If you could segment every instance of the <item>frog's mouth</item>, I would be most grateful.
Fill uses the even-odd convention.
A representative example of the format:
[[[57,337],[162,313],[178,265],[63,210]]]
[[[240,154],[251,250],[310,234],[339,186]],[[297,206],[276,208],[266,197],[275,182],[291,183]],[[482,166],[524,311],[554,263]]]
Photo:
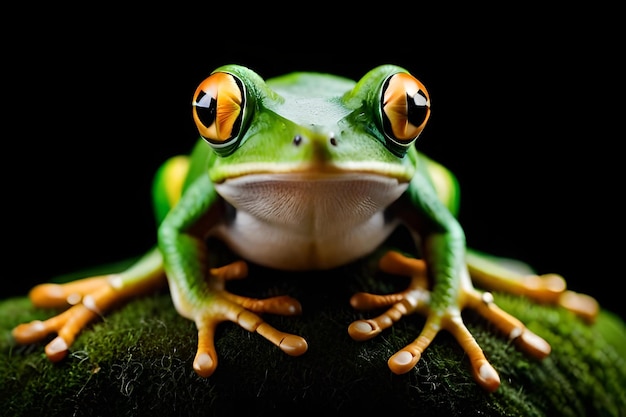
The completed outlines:
[[[337,163],[328,163],[324,161],[316,161],[304,165],[300,164],[268,162],[254,162],[235,164],[227,166],[221,166],[219,170],[214,170],[211,174],[211,181],[216,184],[242,177],[249,177],[252,182],[256,175],[278,175],[275,180],[294,181],[304,181],[335,180],[352,181],[357,175],[357,179],[366,176],[371,179],[376,178],[382,181],[385,177],[395,179],[398,183],[409,182],[415,173],[415,167],[399,164],[393,164],[377,161],[360,161]]]
[[[299,230],[306,233],[325,233],[330,228],[348,229],[354,225],[366,223],[377,214],[381,213],[406,190],[408,183],[389,176],[370,173],[318,173],[295,173],[263,173],[246,175],[229,179],[215,185],[218,193],[236,209],[247,213],[261,221]]]

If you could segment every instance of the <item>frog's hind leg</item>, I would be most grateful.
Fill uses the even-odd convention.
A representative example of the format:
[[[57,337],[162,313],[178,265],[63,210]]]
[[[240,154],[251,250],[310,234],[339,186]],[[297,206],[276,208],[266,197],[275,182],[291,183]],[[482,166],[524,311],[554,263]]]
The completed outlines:
[[[496,257],[473,250],[467,250],[466,258],[469,272],[473,282],[485,289],[493,291],[501,291],[524,296],[539,302],[559,305],[571,311],[589,323],[593,322],[598,313],[599,307],[595,299],[587,295],[567,290],[565,280],[560,275],[554,274],[536,275],[530,267],[519,261]]]
[[[48,358],[55,362],[64,358],[80,331],[93,321],[122,301],[131,297],[147,293],[166,285],[166,281],[162,265],[162,258],[158,250],[153,249],[127,270],[120,273],[85,278],[63,284],[42,284],[33,288],[29,295],[35,306],[45,308],[68,308],[65,311],[45,321],[35,321],[19,325],[12,330],[13,337],[20,344],[34,343],[45,339],[49,334],[56,333],[57,337],[47,344],[45,351]]]

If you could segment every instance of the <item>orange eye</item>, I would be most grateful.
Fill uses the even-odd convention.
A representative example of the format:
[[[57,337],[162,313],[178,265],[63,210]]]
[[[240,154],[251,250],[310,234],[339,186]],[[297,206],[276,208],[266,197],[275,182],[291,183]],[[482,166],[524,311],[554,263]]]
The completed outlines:
[[[204,138],[211,144],[218,148],[225,145],[238,135],[241,128],[245,106],[245,92],[243,84],[237,77],[227,73],[217,72],[205,79],[198,87],[193,98],[193,117],[200,134]]]
[[[381,104],[383,128],[386,135],[399,145],[408,146],[417,138],[424,128],[430,114],[430,100],[427,91],[420,81],[407,73],[397,73],[388,78],[382,90]]]

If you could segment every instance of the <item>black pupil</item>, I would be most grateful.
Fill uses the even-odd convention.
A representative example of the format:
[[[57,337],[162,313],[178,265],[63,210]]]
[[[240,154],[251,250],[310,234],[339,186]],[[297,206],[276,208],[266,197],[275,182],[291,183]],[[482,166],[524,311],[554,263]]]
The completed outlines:
[[[206,126],[211,126],[215,121],[217,109],[217,101],[212,97],[208,95],[202,90],[198,95],[196,102],[196,110],[198,117],[202,123]]]
[[[416,126],[420,126],[426,118],[428,111],[428,106],[419,103],[426,102],[426,97],[424,93],[420,90],[412,97],[407,94],[407,116],[408,120],[412,125]],[[419,95],[418,101],[414,98]]]

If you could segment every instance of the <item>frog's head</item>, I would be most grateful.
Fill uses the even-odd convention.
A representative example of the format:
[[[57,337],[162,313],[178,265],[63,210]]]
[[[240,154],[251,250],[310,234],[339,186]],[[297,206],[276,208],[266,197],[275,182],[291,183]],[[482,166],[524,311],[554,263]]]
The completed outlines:
[[[430,113],[430,99],[424,86],[404,69],[393,65],[380,66],[370,71],[358,82],[327,74],[298,72],[265,81],[250,69],[235,64],[218,68],[200,84],[193,97],[193,116],[200,133],[217,155],[211,167],[210,175],[214,183],[252,174],[288,174],[303,175],[308,179],[323,176],[335,176],[339,174],[372,174],[394,179],[401,183],[408,182],[415,172],[415,150],[413,144],[424,128]]]

